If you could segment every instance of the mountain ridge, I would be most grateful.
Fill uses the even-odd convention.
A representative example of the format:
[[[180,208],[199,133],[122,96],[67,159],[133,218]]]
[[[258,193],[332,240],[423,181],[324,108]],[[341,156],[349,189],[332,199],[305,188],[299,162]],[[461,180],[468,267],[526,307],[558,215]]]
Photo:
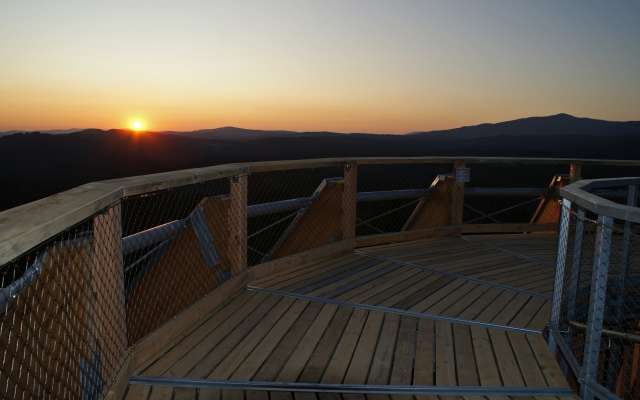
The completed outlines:
[[[168,134],[134,134],[126,130],[83,130],[66,134],[14,134],[0,137],[0,187],[7,188],[0,198],[0,210],[8,208],[92,181],[237,162],[336,157],[473,156],[640,159],[640,122],[615,122],[583,120],[560,115],[553,118],[546,117],[460,128],[454,133],[439,133],[399,135],[318,133],[313,134],[273,132],[265,134],[255,130],[244,134],[242,128],[234,128],[203,135]],[[640,171],[635,172],[625,169],[609,176],[638,175]]]
[[[162,131],[152,131],[148,133],[184,136],[198,138],[230,140],[249,140],[266,138],[302,136],[309,137],[323,137],[340,135],[345,136],[391,136],[395,137],[416,136],[447,137],[454,134],[458,138],[473,138],[509,135],[525,135],[536,134],[535,130],[543,130],[543,134],[548,134],[550,130],[564,134],[580,134],[587,135],[608,133],[614,130],[625,133],[640,129],[640,121],[631,120],[627,121],[615,121],[575,116],[565,113],[544,116],[533,116],[492,123],[483,123],[446,129],[400,133],[343,132],[323,131],[265,130],[229,126],[183,131],[168,130]],[[109,133],[116,133],[129,132],[125,129],[101,129],[95,128],[79,129],[66,129],[26,131],[15,130],[0,132],[0,137],[5,137],[10,135],[28,133],[38,133],[54,135]],[[510,131],[516,129],[520,132]]]

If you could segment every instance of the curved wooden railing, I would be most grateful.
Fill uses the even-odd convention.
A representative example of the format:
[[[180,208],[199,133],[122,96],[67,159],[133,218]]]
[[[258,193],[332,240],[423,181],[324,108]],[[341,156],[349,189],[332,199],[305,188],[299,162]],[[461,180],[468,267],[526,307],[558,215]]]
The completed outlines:
[[[437,157],[383,158],[338,158],[229,164],[89,183],[0,213],[0,265],[2,269],[0,355],[6,364],[0,365],[0,386],[31,396],[78,398],[121,390],[129,369],[142,367],[149,358],[179,338],[181,334],[253,277],[263,276],[282,267],[344,252],[359,247],[449,234],[527,232],[555,229],[560,209],[556,200],[559,188],[580,178],[582,166],[640,166],[640,161],[549,158]],[[532,166],[565,166],[546,188],[516,187],[465,187],[473,165]],[[267,174],[312,169],[331,169],[312,193],[283,198],[249,201],[249,179]],[[445,166],[430,186],[383,190],[358,190],[358,170],[376,166],[413,166],[429,164]],[[465,197],[531,197],[539,205],[530,221],[497,223],[496,212],[473,211],[479,215],[464,222]],[[410,212],[393,230],[358,236],[358,229],[371,224],[371,219],[357,220],[358,206],[364,203],[412,200]],[[248,221],[285,212],[293,215],[264,250],[250,247],[248,239],[281,222],[268,220],[248,234]],[[39,375],[54,376],[35,383],[23,374],[26,365],[37,365]],[[74,377],[64,385],[54,385],[57,374]],[[185,210],[173,214],[164,212],[167,205]],[[248,260],[248,252],[252,252],[256,261]],[[139,207],[153,205],[153,211]],[[212,183],[223,184],[219,190]]]
[[[217,179],[253,173],[324,167],[338,167],[348,163],[360,165],[435,164],[451,164],[460,159],[465,165],[482,164],[533,165],[553,165],[564,164],[573,168],[577,177],[582,165],[629,166],[640,166],[640,161],[630,160],[575,159],[557,158],[516,158],[494,157],[387,157],[385,158],[339,158],[260,162],[220,165],[103,181],[85,184],[64,192],[8,210],[0,213],[0,265],[5,264],[25,252],[88,217],[125,197]]]

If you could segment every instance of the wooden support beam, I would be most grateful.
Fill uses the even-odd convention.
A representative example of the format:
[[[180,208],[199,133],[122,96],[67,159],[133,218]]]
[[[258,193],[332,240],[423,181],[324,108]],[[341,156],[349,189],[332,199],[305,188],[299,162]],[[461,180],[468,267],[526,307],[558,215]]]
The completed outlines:
[[[231,270],[233,276],[237,276],[246,271],[247,265],[247,192],[248,176],[245,174],[236,176],[230,178],[230,190],[229,227],[230,236],[229,249],[229,254]]]
[[[456,160],[454,163],[454,182],[451,191],[451,224],[458,225],[463,223],[464,197],[464,191],[465,183],[467,179],[463,179],[463,175],[468,176],[468,169],[466,174],[463,173],[466,168],[464,160]]]
[[[570,183],[572,183],[581,179],[582,179],[582,164],[577,162],[573,162],[570,164],[569,173],[569,179]]]
[[[265,258],[263,262],[316,248],[340,240],[342,236],[342,206],[344,185],[342,180],[325,179],[320,184],[312,196],[313,200],[309,206],[299,211]]]
[[[342,228],[342,239],[350,239],[355,238],[356,234],[357,190],[358,179],[357,178],[357,164],[354,162],[348,162],[344,164],[344,178],[343,180],[344,186],[342,194],[342,220],[341,224]]]
[[[451,192],[453,184],[453,177],[446,175],[439,175],[434,180],[425,195],[419,201],[403,226],[402,231],[412,230],[451,225]]]
[[[555,195],[547,195],[542,198],[541,199],[535,212],[530,221],[530,223],[536,223],[540,224],[555,223],[559,222],[561,208],[560,205],[560,199]],[[548,187],[548,193],[557,193],[557,189],[558,189],[568,184],[566,175],[555,175],[552,179]]]

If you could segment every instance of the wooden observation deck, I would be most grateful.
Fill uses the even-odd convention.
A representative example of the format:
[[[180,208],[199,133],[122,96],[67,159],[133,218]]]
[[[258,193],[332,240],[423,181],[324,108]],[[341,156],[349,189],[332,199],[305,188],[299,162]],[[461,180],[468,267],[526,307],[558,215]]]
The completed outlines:
[[[552,234],[536,234],[430,239],[367,248],[295,266],[250,282],[247,288],[239,290],[192,330],[182,333],[181,338],[136,373],[143,376],[219,380],[292,382],[365,385],[467,386],[486,389],[489,398],[505,398],[496,389],[504,388],[543,389],[556,396],[567,396],[567,383],[543,337],[542,331],[549,319],[556,237]],[[126,399],[196,398],[196,388],[151,385],[130,385]],[[198,399],[220,398],[220,389],[201,389]],[[322,393],[295,393],[296,398],[314,399],[333,395]],[[266,399],[267,392],[246,391],[246,399]],[[223,391],[223,398],[242,399],[241,391]],[[291,399],[293,395],[287,392],[271,392],[272,398]],[[380,394],[366,394],[371,398],[381,398]]]
[[[578,371],[555,352],[559,323],[558,289],[564,281],[556,266],[566,258],[568,213],[563,214],[558,190],[581,179],[582,170],[610,173],[607,169],[640,169],[640,161],[600,160],[423,157],[419,158],[331,159],[234,164],[92,183],[0,214],[0,264],[2,268],[0,339],[0,395],[7,398],[292,400],[481,399],[576,397]],[[531,179],[523,184],[486,185],[496,181],[492,167],[504,172],[524,168]],[[626,195],[610,189],[605,195],[615,199]]]

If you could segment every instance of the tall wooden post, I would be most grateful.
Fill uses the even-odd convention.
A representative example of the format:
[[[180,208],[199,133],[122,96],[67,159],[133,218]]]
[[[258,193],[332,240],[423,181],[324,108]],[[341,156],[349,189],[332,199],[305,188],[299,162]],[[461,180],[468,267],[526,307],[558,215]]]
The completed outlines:
[[[126,379],[122,379],[121,375],[127,373],[127,351],[128,347],[126,321],[126,314],[122,244],[121,204],[119,202],[93,217],[93,232],[92,253],[94,265],[90,275],[93,295],[86,306],[94,323],[90,324],[99,346],[102,351],[100,360],[92,359],[84,360],[89,363],[98,362],[104,366],[112,366],[121,370],[103,371],[108,380],[115,379],[114,385],[108,390],[120,399],[126,388]],[[94,353],[87,357],[98,357]]]
[[[451,225],[461,225],[463,222],[464,198],[464,192],[465,184],[468,180],[469,171],[465,166],[464,160],[455,160],[453,168],[454,182],[451,191]]]
[[[343,179],[344,185],[342,197],[342,235],[343,239],[352,239],[356,237],[356,223],[357,201],[357,164],[352,161],[345,163],[344,168]]]
[[[228,219],[230,235],[229,246],[229,256],[232,275],[236,276],[246,271],[247,265],[247,190],[248,176],[245,174],[232,177],[230,184],[230,202]]]
[[[572,162],[570,165],[569,172],[569,177],[570,183],[572,183],[581,179],[582,179],[582,164],[576,162]]]

